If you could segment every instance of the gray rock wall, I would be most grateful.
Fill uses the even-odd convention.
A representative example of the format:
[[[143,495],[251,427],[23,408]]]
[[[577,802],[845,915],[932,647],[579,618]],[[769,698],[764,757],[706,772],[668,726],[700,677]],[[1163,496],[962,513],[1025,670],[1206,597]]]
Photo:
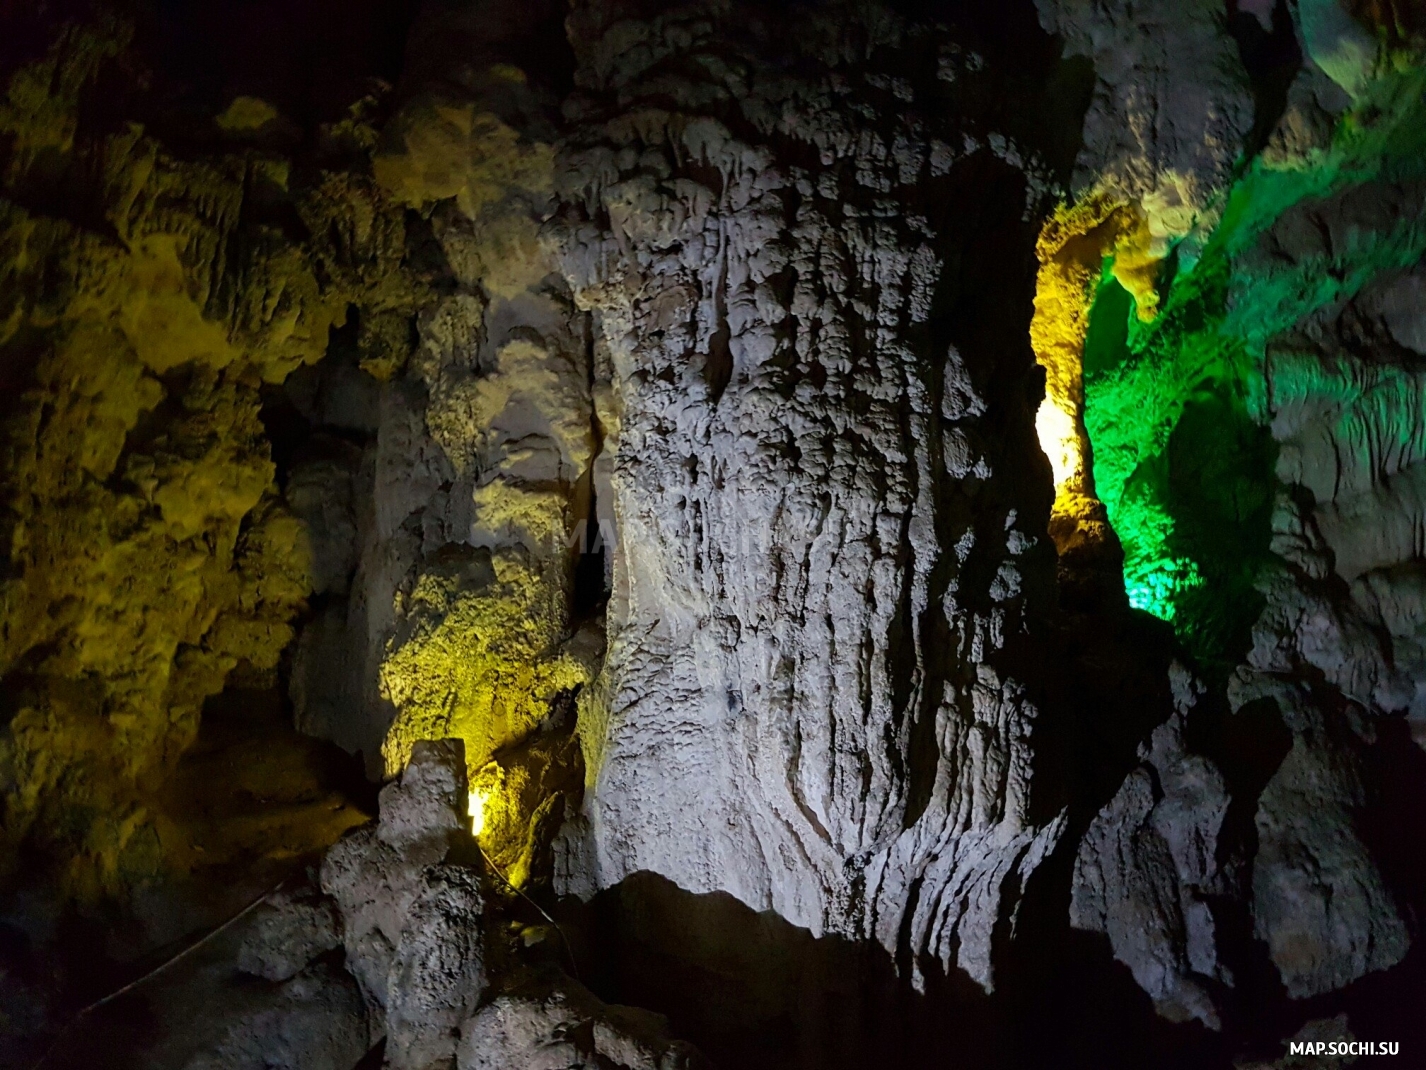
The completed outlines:
[[[911,952],[992,985],[991,933],[1013,910],[1001,888],[1024,878],[1056,840],[1055,806],[1035,802],[1030,778],[1037,705],[1004,652],[1032,626],[1033,606],[1050,592],[1052,560],[1043,533],[1050,486],[1033,438],[1025,341],[965,329],[956,293],[974,290],[977,229],[998,225],[1028,258],[1030,232],[1020,229],[1043,189],[1030,159],[975,116],[946,108],[956,79],[973,81],[985,65],[942,32],[905,23],[886,10],[837,5],[800,19],[796,33],[752,5],[679,5],[634,22],[604,4],[578,4],[571,17],[579,91],[565,110],[578,124],[560,160],[561,214],[549,230],[576,301],[594,317],[597,401],[616,533],[607,663],[580,727],[590,775],[583,816],[566,831],[561,887],[587,895],[648,869],[693,892],[725,892],[813,931],[874,939],[893,950],[908,932]],[[981,196],[991,181],[1010,199]]]

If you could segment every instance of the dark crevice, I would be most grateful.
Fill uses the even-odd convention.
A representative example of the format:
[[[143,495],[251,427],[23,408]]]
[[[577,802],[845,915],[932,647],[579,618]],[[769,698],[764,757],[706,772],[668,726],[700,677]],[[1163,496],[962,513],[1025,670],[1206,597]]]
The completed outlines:
[[[1254,100],[1254,123],[1245,150],[1245,158],[1251,158],[1261,151],[1286,108],[1288,91],[1303,63],[1287,0],[1278,0],[1273,8],[1271,30],[1265,29],[1255,16],[1239,9],[1236,0],[1229,0],[1227,27],[1237,43],[1240,57],[1249,78]]]
[[[708,341],[708,350],[703,367],[703,375],[708,387],[711,404],[716,405],[728,387],[734,373],[734,361],[731,350],[731,328],[727,317],[726,299],[727,253],[720,250],[719,274],[714,289],[714,300],[716,325]]]

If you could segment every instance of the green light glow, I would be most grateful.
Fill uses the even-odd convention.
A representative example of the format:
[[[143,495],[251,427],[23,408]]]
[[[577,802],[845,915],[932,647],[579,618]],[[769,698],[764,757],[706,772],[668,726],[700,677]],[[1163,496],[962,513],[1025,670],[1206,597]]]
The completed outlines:
[[[1268,433],[1262,361],[1266,343],[1315,310],[1349,296],[1378,273],[1418,262],[1426,251],[1426,223],[1406,219],[1383,231],[1364,230],[1330,256],[1285,263],[1277,258],[1251,255],[1262,233],[1292,206],[1383,178],[1399,181],[1426,177],[1426,72],[1415,71],[1382,85],[1373,104],[1379,118],[1368,126],[1344,122],[1331,149],[1297,166],[1274,169],[1254,161],[1230,192],[1219,225],[1191,266],[1167,262],[1159,315],[1149,324],[1138,321],[1132,296],[1113,279],[1107,260],[1090,316],[1083,356],[1086,430],[1090,439],[1095,490],[1125,550],[1124,579],[1130,604],[1173,624],[1180,637],[1201,659],[1226,665],[1242,654],[1262,603],[1254,585],[1268,560],[1272,503],[1277,490],[1275,445]]]
[[[1177,614],[1176,598],[1183,592],[1202,585],[1204,581],[1198,571],[1196,563],[1189,559],[1177,558],[1162,558],[1132,563],[1125,561],[1125,588],[1131,606],[1148,612],[1171,623]]]

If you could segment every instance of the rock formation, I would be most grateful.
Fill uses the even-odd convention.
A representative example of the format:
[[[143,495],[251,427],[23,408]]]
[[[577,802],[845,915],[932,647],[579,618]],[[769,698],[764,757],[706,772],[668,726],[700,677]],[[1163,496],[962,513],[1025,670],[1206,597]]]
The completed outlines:
[[[710,18],[698,7],[677,7],[633,28],[593,4],[572,14],[582,130],[563,153],[555,240],[576,300],[595,314],[596,381],[616,531],[607,657],[597,699],[580,725],[591,784],[581,828],[568,835],[563,884],[586,895],[648,869],[693,892],[723,891],[811,930],[874,939],[992,983],[990,933],[1012,909],[1001,888],[1031,872],[1058,835],[1051,804],[1033,804],[1029,776],[1037,705],[1007,655],[1050,587],[1048,545],[1033,534],[1048,502],[1029,490],[1037,473],[1024,380],[1030,366],[969,330],[954,294],[978,289],[963,259],[981,254],[978,229],[999,225],[1009,241],[1043,194],[1031,159],[972,113],[943,119],[958,81],[973,82],[985,65],[951,37],[882,12],[838,9],[806,17],[802,36],[736,4]],[[793,82],[780,72],[792,64],[818,73]],[[1003,197],[978,197],[979,181],[996,183]]]
[[[1426,375],[1426,19],[1412,2],[1028,0],[982,7],[897,0],[586,0],[260,3],[191,11],[74,4],[0,17],[0,363],[5,565],[0,587],[0,1064],[239,1068],[866,1066],[958,1056],[970,1066],[1293,1065],[1283,1040],[1417,1037],[1426,757]]]
[[[1235,893],[1233,858],[1220,839],[1230,799],[1224,776],[1210,760],[1185,750],[1184,722],[1192,713],[1192,689],[1181,667],[1176,666],[1179,706],[1172,718],[1157,728],[1140,754],[1144,763],[1130,773],[1111,802],[1097,815],[1081,843],[1075,866],[1070,912],[1072,926],[1106,933],[1118,959],[1130,967],[1136,981],[1154,1000],[1159,1013],[1175,1021],[1196,1018],[1215,1029],[1222,1025],[1214,1002],[1205,986],[1232,979],[1221,958],[1211,898]]]
[[[605,1006],[580,985],[566,978],[534,973],[495,997],[470,1021],[463,1032],[458,1060],[459,1070],[536,1070],[542,1068],[612,1067],[616,1070],[692,1070],[707,1065],[701,1055],[686,1043],[668,1038],[666,1024],[645,1010]]]

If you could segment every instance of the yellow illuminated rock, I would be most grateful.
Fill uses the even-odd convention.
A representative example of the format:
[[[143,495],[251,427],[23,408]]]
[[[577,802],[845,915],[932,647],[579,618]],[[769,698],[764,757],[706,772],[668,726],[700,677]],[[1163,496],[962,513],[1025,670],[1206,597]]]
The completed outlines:
[[[471,819],[471,834],[479,839],[486,826],[486,809],[490,796],[485,792],[472,788],[468,793],[468,812]]]
[[[1030,335],[1037,361],[1046,369],[1046,392],[1036,417],[1037,436],[1054,474],[1056,493],[1055,513],[1060,516],[1090,515],[1096,505],[1084,422],[1083,352],[1089,325],[1089,312],[1108,257],[1115,276],[1135,298],[1140,319],[1149,320],[1156,314],[1158,299],[1155,287],[1160,263],[1145,212],[1110,194],[1098,190],[1069,205],[1060,205],[1044,224],[1036,248],[1040,260]]]
[[[396,124],[398,149],[378,155],[373,162],[377,179],[400,201],[416,206],[454,197],[463,214],[475,219],[487,205],[501,201],[511,190],[548,192],[552,186],[553,150],[550,145],[526,140],[494,114],[481,110],[470,101],[455,103],[433,100],[417,102],[403,111]],[[502,65],[500,71],[512,70]]]
[[[251,155],[177,160],[138,126],[91,134],[79,120],[82,100],[98,70],[125,49],[129,31],[120,23],[64,33],[46,58],[15,73],[0,102],[0,136],[11,145],[0,197],[0,364],[27,370],[10,405],[4,442],[3,531],[10,568],[0,586],[0,666],[16,712],[0,735],[0,783],[6,787],[2,857],[13,866],[21,840],[66,861],[65,891],[81,898],[119,897],[162,865],[151,800],[177,758],[194,741],[204,701],[221,691],[235,668],[258,680],[273,672],[308,592],[307,543],[300,526],[281,504],[261,412],[261,389],[324,355],[330,328],[343,320],[349,307],[412,305],[412,289],[402,282],[400,208],[357,204],[350,187],[309,196],[298,208],[314,222],[340,215],[367,229],[339,250],[300,247],[273,229],[243,222],[245,200],[255,189],[284,194],[288,172],[283,162]],[[91,199],[74,219],[44,215],[15,191],[62,180]]]
[[[468,766],[474,775],[500,748],[515,744],[546,718],[555,696],[582,686],[589,679],[589,666],[560,648],[567,614],[561,576],[533,571],[520,551],[503,551],[491,558],[492,581],[472,584],[471,570],[479,570],[483,562],[433,568],[422,575],[405,608],[405,634],[393,640],[380,671],[382,693],[399,710],[383,749],[388,775],[395,776],[407,763],[412,745],[418,740],[458,737],[465,741]]]
[[[374,176],[396,201],[435,214],[447,263],[462,290],[441,300],[421,322],[421,341],[410,369],[426,383],[425,427],[467,489],[471,520],[461,542],[425,559],[394,607],[397,622],[378,671],[381,693],[397,710],[382,747],[386,774],[398,775],[418,740],[460,737],[466,744],[473,830],[494,867],[516,888],[527,881],[569,795],[581,785],[580,751],[572,733],[574,700],[598,672],[595,657],[569,638],[572,548],[581,503],[588,507],[587,473],[595,452],[586,345],[571,323],[572,309],[550,295],[546,282],[554,266],[539,239],[543,213],[554,188],[554,147],[517,130],[485,106],[530,92],[519,69],[498,63],[466,80],[491,92],[460,101],[418,92],[392,121],[374,160]]]
[[[279,118],[279,113],[271,104],[258,98],[247,96],[237,96],[216,120],[218,126],[225,131],[234,132],[245,132],[256,131]]]

